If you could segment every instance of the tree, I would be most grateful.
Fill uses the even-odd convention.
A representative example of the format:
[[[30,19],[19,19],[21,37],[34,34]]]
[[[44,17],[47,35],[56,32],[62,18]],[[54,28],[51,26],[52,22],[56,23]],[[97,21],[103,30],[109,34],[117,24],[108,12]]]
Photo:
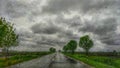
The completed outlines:
[[[87,56],[90,49],[94,44],[93,42],[88,35],[84,35],[86,36],[81,37],[79,42],[79,46],[83,48],[85,51]]]
[[[68,46],[66,44],[63,48],[64,52],[67,52],[68,50]]]
[[[5,19],[1,18],[0,21],[0,47],[3,48],[3,52],[5,52],[5,55],[7,59],[8,49],[9,47],[13,46],[17,46],[18,44],[18,36],[15,32],[15,29],[13,28],[13,24],[11,24],[11,23],[6,21]]]
[[[48,50],[51,52],[56,52],[56,49],[52,47]]]
[[[70,41],[67,45],[68,50],[72,52],[73,55],[74,53],[74,52],[77,47],[77,42],[74,40],[70,40]]]
[[[115,51],[114,49],[112,54],[115,56],[118,54],[116,50]]]

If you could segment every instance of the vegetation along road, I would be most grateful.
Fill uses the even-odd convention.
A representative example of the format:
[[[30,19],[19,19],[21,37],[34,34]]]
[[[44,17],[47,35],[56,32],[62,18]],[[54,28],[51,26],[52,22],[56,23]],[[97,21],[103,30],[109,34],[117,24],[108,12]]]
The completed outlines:
[[[89,68],[91,67],[81,62],[76,61],[69,58],[68,58],[62,54],[60,53],[53,53],[55,54],[51,54],[40,58],[34,59],[30,61],[25,62],[15,65],[14,65],[10,67],[7,68]]]

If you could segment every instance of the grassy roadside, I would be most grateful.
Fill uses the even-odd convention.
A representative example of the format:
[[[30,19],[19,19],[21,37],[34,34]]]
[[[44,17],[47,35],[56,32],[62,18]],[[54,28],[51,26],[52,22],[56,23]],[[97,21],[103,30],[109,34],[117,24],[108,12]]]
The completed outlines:
[[[16,53],[10,57],[6,60],[4,59],[6,58],[0,58],[0,68],[2,68],[12,65],[25,61],[26,61],[36,58],[49,54],[51,53],[49,52],[40,52],[34,53],[36,52],[32,53],[28,52],[30,53],[23,53],[25,54],[21,53]]]
[[[84,62],[85,63],[90,65],[96,68],[120,68],[120,58],[113,58],[100,56],[88,56],[80,54],[73,54],[63,53],[66,55],[70,57]]]

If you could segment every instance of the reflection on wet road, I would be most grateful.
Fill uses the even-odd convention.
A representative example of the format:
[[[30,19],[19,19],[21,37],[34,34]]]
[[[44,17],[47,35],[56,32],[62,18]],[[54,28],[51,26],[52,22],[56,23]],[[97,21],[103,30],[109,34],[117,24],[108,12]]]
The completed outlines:
[[[35,59],[21,63],[8,67],[6,68],[49,68],[49,65],[51,62],[52,57],[56,54],[51,54],[49,55],[48,55]]]
[[[57,53],[44,56],[40,58],[35,59],[21,63],[8,67],[6,68],[91,68],[89,66],[84,64],[77,61],[75,61],[71,59],[66,57],[62,54],[58,52]]]
[[[66,57],[62,54],[60,53],[56,53],[56,55],[53,59],[51,65],[50,64],[49,68],[90,68],[90,67],[84,64],[77,61],[75,61]]]

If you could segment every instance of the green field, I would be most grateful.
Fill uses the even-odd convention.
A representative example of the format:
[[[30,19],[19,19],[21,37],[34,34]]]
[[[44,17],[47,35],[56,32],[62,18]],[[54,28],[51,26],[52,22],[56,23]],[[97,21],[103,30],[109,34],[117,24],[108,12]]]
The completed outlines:
[[[36,58],[49,54],[51,53],[49,52],[11,52],[9,58],[7,60],[3,57],[0,58],[0,68],[3,67],[1,68],[5,67],[16,64],[21,62],[30,60]]]
[[[111,56],[113,57],[103,56],[90,56],[92,55],[87,56],[83,54],[81,54],[75,53],[77,54],[64,53],[66,55],[77,60],[79,60],[83,62],[96,68],[120,68],[120,58],[113,56],[115,57]]]

